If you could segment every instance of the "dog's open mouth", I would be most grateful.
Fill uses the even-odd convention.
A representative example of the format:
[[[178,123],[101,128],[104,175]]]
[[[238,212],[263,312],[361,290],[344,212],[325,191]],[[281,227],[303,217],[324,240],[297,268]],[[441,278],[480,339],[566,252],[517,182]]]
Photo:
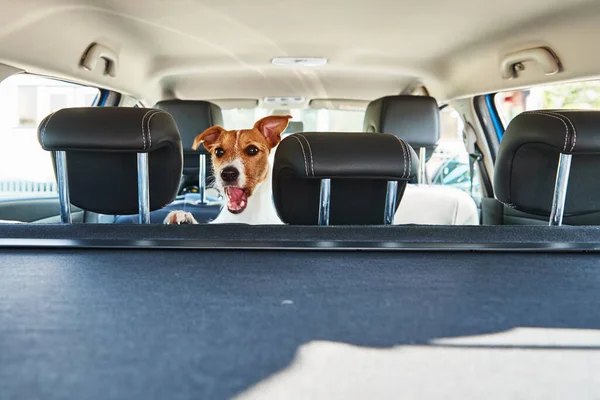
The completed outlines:
[[[229,186],[224,189],[227,199],[227,207],[230,212],[234,214],[238,214],[242,212],[246,208],[247,204],[248,196],[248,191],[242,188],[231,186]]]

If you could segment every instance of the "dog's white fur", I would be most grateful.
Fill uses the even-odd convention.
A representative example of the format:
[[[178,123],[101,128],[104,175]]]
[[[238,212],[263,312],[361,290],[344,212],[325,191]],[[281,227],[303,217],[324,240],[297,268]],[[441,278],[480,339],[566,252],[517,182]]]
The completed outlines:
[[[268,173],[266,179],[257,185],[253,193],[248,199],[248,203],[244,211],[239,214],[234,214],[228,211],[226,206],[223,207],[220,213],[215,220],[209,223],[233,223],[256,224],[282,224],[276,212],[272,197],[272,172],[274,156],[277,147],[272,149],[268,159]],[[243,160],[238,158],[228,165],[237,166],[240,173],[239,180],[241,187],[245,181],[245,170],[243,167]],[[219,172],[215,172],[216,182],[216,186],[222,191],[222,184]],[[238,162],[242,164],[241,167],[236,165]]]
[[[272,196],[272,173],[274,156],[277,146],[272,149],[268,158],[268,173],[265,179],[256,186],[253,193],[248,199],[247,205],[243,212],[236,214],[231,213],[225,204],[219,214],[214,220],[208,223],[232,224],[239,223],[257,225],[278,225],[283,224],[276,212]],[[174,211],[169,214],[165,220],[166,224],[175,215],[176,224],[198,224],[191,213],[182,211]],[[223,169],[228,166],[235,166],[238,170],[240,174],[239,178],[240,186],[244,184],[246,179],[243,164],[243,159],[237,158],[223,167]],[[215,171],[215,187],[223,194],[223,183],[220,176],[220,171]]]

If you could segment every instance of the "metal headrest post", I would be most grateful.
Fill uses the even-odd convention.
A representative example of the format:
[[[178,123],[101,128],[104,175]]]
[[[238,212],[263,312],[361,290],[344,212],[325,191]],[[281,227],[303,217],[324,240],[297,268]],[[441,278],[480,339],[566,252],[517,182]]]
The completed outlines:
[[[64,224],[72,224],[70,201],[67,162],[65,151],[56,151],[55,153],[57,173],[57,182],[59,195],[61,222]]]
[[[137,166],[138,188],[138,198],[139,224],[150,224],[150,206],[149,183],[149,174],[148,153],[137,153]]]
[[[419,150],[419,169],[418,180],[418,184],[426,184],[426,148],[424,147],[420,147]]]
[[[320,192],[319,208],[318,225],[329,225],[330,206],[331,181],[329,178],[321,179]]]
[[[384,224],[387,225],[393,225],[394,219],[396,208],[397,195],[398,185],[398,181],[388,181],[387,184],[386,201],[385,205]]]
[[[572,155],[568,154],[561,154],[559,159],[555,184],[551,214],[549,224],[551,226],[558,226],[562,225],[564,213],[568,183],[569,180]]]
[[[200,204],[206,204],[206,154],[199,154],[199,186]]]

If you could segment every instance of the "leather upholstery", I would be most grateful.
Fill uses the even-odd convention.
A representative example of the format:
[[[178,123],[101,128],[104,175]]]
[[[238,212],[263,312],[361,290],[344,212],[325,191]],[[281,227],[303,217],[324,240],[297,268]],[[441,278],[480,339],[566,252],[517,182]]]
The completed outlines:
[[[367,133],[328,133],[294,134],[287,137],[279,144],[274,158],[273,177],[273,196],[276,209],[281,220],[287,224],[308,225],[318,224],[318,215],[321,178],[331,178],[330,225],[344,225],[383,224],[387,180],[399,180],[397,202],[399,203],[407,182],[414,178],[418,169],[418,159],[415,152],[407,143],[392,135]]]
[[[223,126],[223,121],[221,109],[216,105],[207,101],[193,100],[179,100],[175,99],[158,102],[154,107],[163,110],[171,114],[176,121],[180,134],[184,151],[184,163],[182,189],[188,186],[198,185],[199,161],[199,154],[206,154],[206,173],[207,181],[209,181],[213,175],[212,160],[208,151],[202,145],[196,150],[192,150],[192,145],[196,136],[200,134],[205,130],[216,125]]]
[[[185,100],[166,100],[156,103],[155,108],[163,110],[172,115],[177,124],[184,150],[190,150],[193,144],[194,138],[208,128],[216,125],[223,126],[223,121],[221,109],[216,105],[207,101]],[[207,153],[202,145],[198,150]]]
[[[404,141],[392,135],[382,134],[352,133],[338,133],[332,132],[320,133],[312,132],[294,134],[287,137],[279,144],[275,157],[274,177],[283,172],[290,171],[295,175],[307,178],[364,178],[388,180],[407,180],[414,176],[418,167],[418,157],[412,148]]]
[[[101,214],[134,214],[138,212],[137,169],[137,153],[148,153],[149,163],[150,197],[150,210],[157,210],[172,202],[176,196],[182,171],[182,148],[176,124],[169,114],[159,110],[135,108],[91,107],[87,108],[72,108],[59,110],[42,121],[38,130],[38,138],[43,148],[52,151],[60,150],[66,153],[71,204],[85,210]]]
[[[368,105],[365,116],[363,128],[365,132],[374,132],[392,134],[403,139],[415,149],[424,147],[431,152],[437,145],[440,137],[439,106],[434,98],[426,96],[396,95],[398,96],[387,96],[373,101]]]
[[[549,216],[540,216],[522,212],[506,206],[494,198],[483,198],[481,203],[482,219],[481,225],[536,225],[547,226],[549,222]],[[600,210],[597,212],[570,216],[563,218],[563,225],[577,226],[596,225],[600,225]]]
[[[177,126],[171,115],[161,110],[151,109],[122,107],[86,107],[84,108],[67,108],[59,110],[43,119],[40,124],[38,131],[38,139],[43,149],[50,151],[58,151],[62,150],[148,152],[167,146],[172,146],[176,143],[181,147]]]
[[[433,154],[440,137],[440,120],[438,104],[434,98],[425,96],[399,95],[383,97],[372,102],[367,107],[364,123],[364,130],[371,132],[379,132],[393,134],[409,143],[415,149],[425,147],[427,159]],[[460,189],[434,186],[414,185],[408,185],[401,204],[395,216],[394,224],[429,224],[442,225],[477,224],[479,219],[477,207],[473,200]]]
[[[600,111],[546,110],[522,113],[512,120],[504,134],[497,157],[494,178],[494,190],[497,199],[508,206],[520,211],[546,217],[550,215],[559,157],[561,153],[573,155],[565,207],[565,218],[600,212],[600,188],[597,184],[597,173],[600,169],[600,135],[598,129],[600,125]]]
[[[395,215],[394,224],[450,225],[479,225],[479,213],[475,201],[465,192],[455,188],[441,185],[418,185],[408,184],[404,192],[404,195]]]
[[[186,188],[199,185],[199,154],[205,154],[206,172],[206,183],[212,182],[214,174],[210,153],[202,145],[196,150],[191,149],[195,137],[207,129],[216,125],[223,126],[222,111],[217,105],[207,101],[193,100],[175,100],[162,101],[156,104],[156,108],[164,110],[172,115],[178,126],[182,140],[184,160],[183,174],[180,186],[180,192]],[[200,223],[207,222],[215,218],[220,211],[220,207],[203,204],[189,206],[189,210]],[[162,223],[166,214],[161,210],[151,214],[151,222],[158,221]],[[174,209],[179,210],[176,205],[171,205],[164,210],[167,211]],[[117,219],[115,223],[120,223],[127,219]]]

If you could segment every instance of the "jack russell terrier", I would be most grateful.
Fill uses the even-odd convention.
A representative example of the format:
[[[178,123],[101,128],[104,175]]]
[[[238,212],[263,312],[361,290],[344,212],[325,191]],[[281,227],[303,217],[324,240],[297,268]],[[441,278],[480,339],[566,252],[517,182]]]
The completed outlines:
[[[215,188],[225,195],[227,202],[213,223],[277,224],[282,224],[276,212],[272,198],[272,161],[274,150],[281,140],[281,134],[286,128],[291,116],[282,116],[277,115],[263,118],[257,122],[252,129],[233,131],[228,131],[219,126],[213,126],[195,138],[192,148],[196,150],[201,144],[210,152],[215,173]],[[165,219],[164,224],[198,224],[192,214],[184,211],[172,211]]]

